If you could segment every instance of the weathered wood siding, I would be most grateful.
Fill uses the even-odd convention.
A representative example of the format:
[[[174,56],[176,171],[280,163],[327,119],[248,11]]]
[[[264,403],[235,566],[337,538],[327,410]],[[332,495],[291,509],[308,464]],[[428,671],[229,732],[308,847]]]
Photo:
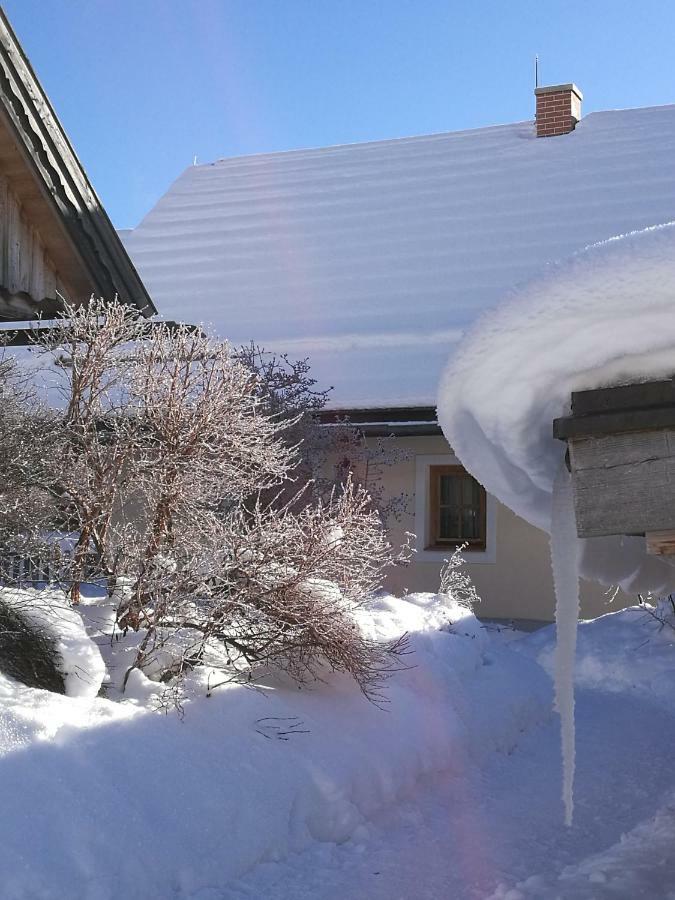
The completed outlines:
[[[636,431],[594,436],[573,438],[569,440],[570,459],[573,476],[578,536],[589,537],[612,534],[641,533],[675,529],[675,427],[645,431]]]
[[[0,285],[13,294],[23,291],[27,292],[35,302],[39,302],[45,298],[55,298],[57,290],[62,294],[66,291],[61,283],[56,269],[45,249],[37,229],[29,221],[7,178],[0,174]]]

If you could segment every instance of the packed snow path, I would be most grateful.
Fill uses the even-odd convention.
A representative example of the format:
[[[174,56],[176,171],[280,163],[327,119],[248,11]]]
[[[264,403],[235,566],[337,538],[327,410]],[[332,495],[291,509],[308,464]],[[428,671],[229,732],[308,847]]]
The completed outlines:
[[[675,827],[675,809],[668,807],[668,794],[675,785],[671,749],[675,740],[675,717],[641,697],[586,688],[577,692],[577,759],[575,820],[572,829],[565,828],[560,793],[560,742],[558,717],[524,735],[509,755],[494,753],[480,771],[467,759],[463,771],[425,784],[406,803],[383,813],[357,837],[342,846],[324,845],[282,863],[266,863],[225,892],[200,893],[198,900],[401,900],[523,900],[527,898],[624,898],[675,898],[675,861],[672,850]],[[637,835],[622,841],[624,835],[653,818],[660,807],[661,819],[656,826],[638,829]]]

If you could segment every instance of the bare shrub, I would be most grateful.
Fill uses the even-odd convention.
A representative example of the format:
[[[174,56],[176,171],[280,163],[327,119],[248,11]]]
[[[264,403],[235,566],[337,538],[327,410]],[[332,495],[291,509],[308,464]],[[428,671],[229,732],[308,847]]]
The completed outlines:
[[[664,597],[653,597],[650,593],[637,595],[637,608],[642,612],[658,626],[659,633],[666,628],[670,630],[675,630],[675,597],[672,593]]]
[[[135,664],[149,672],[162,666],[176,674],[203,662],[224,672],[224,678],[248,681],[264,674],[269,667],[284,671],[300,684],[320,677],[326,668],[349,673],[369,699],[381,699],[381,689],[389,674],[400,667],[400,659],[406,650],[406,641],[376,642],[363,637],[355,613],[365,605],[393,557],[366,493],[350,484],[324,504],[302,507],[299,511],[258,502],[250,509],[240,506],[219,523],[218,536],[211,552],[193,555],[188,563],[159,574],[152,588],[154,595],[143,611],[144,639]]]
[[[125,531],[125,509],[139,456],[138,408],[129,390],[130,375],[134,368],[133,344],[143,338],[146,326],[130,309],[121,304],[92,299],[88,305],[65,308],[66,319],[40,337],[37,348],[53,365],[50,385],[53,405],[50,427],[52,452],[45,454],[41,483],[49,497],[53,512],[54,526],[74,535],[73,553],[63,557],[63,578],[71,581],[71,600],[79,602],[81,582],[93,568],[101,575],[112,575],[116,569],[116,558],[124,544],[119,535]]]
[[[287,423],[285,439],[289,446],[297,447],[298,457],[294,472],[294,481],[308,485],[308,489],[299,497],[305,503],[326,499],[349,479],[363,487],[370,497],[372,507],[378,511],[385,526],[391,520],[399,521],[410,508],[411,498],[405,491],[390,497],[385,488],[385,475],[388,468],[409,458],[409,452],[400,446],[393,436],[367,440],[362,432],[345,417],[335,423],[322,422],[320,415],[326,408],[332,388],[321,390],[312,376],[308,359],[295,360],[286,355],[266,351],[253,342],[237,349],[237,357],[255,374],[258,394],[265,408],[270,414]],[[282,496],[285,502],[293,495],[290,483]]]
[[[0,349],[0,549],[0,578],[4,581],[11,579],[13,561],[19,558],[41,555],[46,549],[45,534],[52,524],[48,487],[45,481],[45,456],[51,456],[58,444],[51,427],[52,417],[47,409],[37,403],[28,378],[17,365],[15,359]]]
[[[279,669],[301,684],[320,677],[329,669],[349,673],[369,699],[381,699],[384,681],[400,665],[406,639],[382,644],[365,638],[358,625],[358,613],[390,565],[404,554],[393,554],[367,491],[349,476],[320,495],[298,460],[297,447],[314,426],[310,416],[324,401],[301,363],[283,375],[275,362],[261,374],[223,343],[188,327],[148,326],[121,304],[93,300],[85,307],[66,309],[66,320],[40,339],[39,349],[47,361],[54,361],[49,440],[37,440],[42,461],[37,478],[23,479],[21,491],[36,483],[47,512],[33,532],[51,529],[73,535],[73,555],[64,559],[62,577],[70,582],[71,601],[79,601],[81,583],[93,570],[105,578],[117,608],[116,629],[124,636],[137,635],[133,667],[170,684],[194,666],[207,665],[223,672],[223,679],[253,680]]]

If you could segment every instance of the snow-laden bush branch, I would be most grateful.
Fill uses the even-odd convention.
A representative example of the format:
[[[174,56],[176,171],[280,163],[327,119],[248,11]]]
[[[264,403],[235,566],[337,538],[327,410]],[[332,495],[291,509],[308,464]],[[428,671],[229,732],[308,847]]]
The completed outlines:
[[[189,558],[173,557],[175,565],[146,576],[144,604],[138,612],[138,623],[131,620],[128,609],[134,609],[132,598],[120,617],[120,627],[141,627],[145,635],[135,664],[154,676],[162,671],[178,674],[188,666],[204,664],[223,671],[224,678],[248,681],[265,675],[271,666],[284,671],[300,684],[320,677],[326,668],[351,674],[369,699],[381,699],[381,688],[389,673],[397,668],[406,649],[405,639],[381,644],[363,637],[354,614],[366,602],[392,560],[392,554],[366,493],[350,484],[324,504],[296,509],[257,502],[250,509],[242,504],[216,523],[207,545],[195,546]]]
[[[468,609],[473,610],[476,604],[481,601],[469,573],[464,569],[465,561],[462,553],[468,544],[464,543],[455,549],[450,557],[444,560],[440,575],[439,593],[449,596],[455,601]]]

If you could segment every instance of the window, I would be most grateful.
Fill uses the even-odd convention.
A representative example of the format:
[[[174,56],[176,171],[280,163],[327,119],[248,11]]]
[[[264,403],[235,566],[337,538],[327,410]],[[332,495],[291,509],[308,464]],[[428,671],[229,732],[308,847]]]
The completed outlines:
[[[467,544],[466,551],[486,550],[486,494],[484,488],[459,465],[432,465],[429,469],[430,476],[429,491],[429,511],[430,515],[428,535],[430,548],[452,548],[463,543]]]

